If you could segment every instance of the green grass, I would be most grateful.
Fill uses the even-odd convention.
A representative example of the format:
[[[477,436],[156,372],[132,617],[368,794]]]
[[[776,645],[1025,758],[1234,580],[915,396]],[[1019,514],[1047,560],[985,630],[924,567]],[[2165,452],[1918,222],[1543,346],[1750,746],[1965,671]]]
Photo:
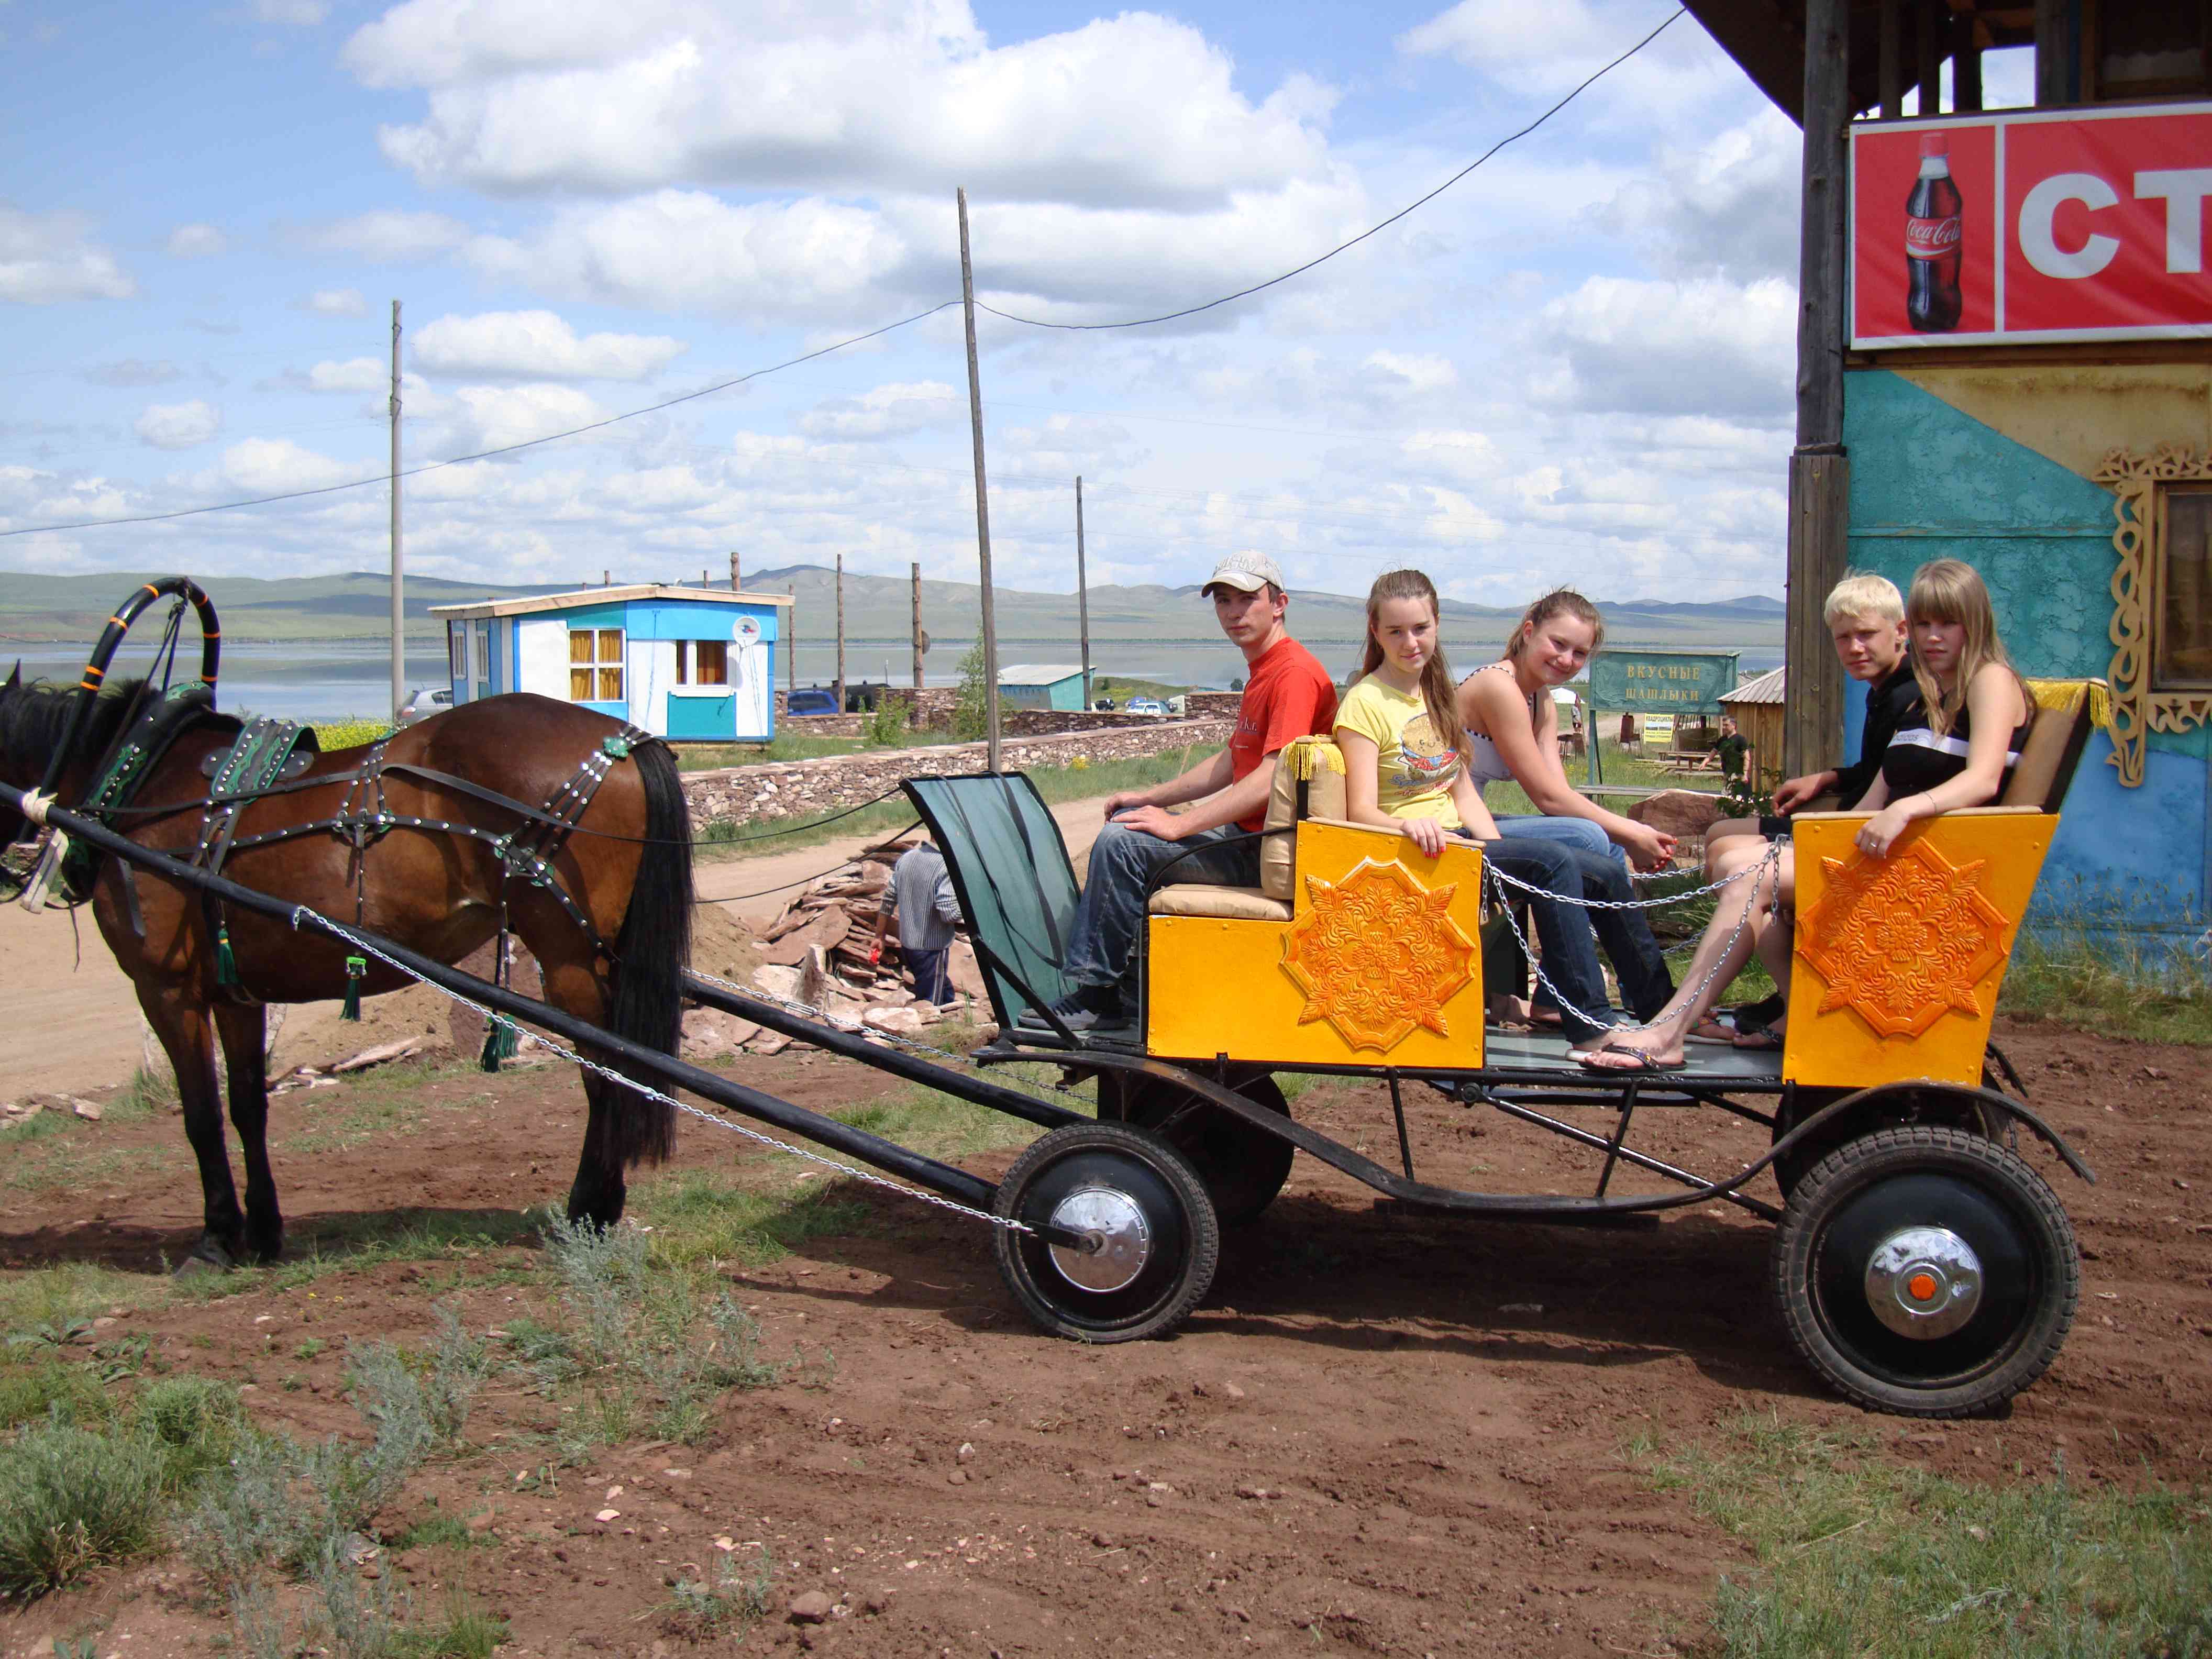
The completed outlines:
[[[841,817],[831,811],[708,824],[697,841],[698,856],[708,860],[733,860],[790,851],[848,836],[889,836],[915,822],[913,808],[902,793]],[[1176,776],[1217,751],[1218,745],[1190,745],[1156,756],[1030,769],[1028,773],[1045,801],[1051,805],[1149,787]]]
[[[1170,697],[1186,694],[1193,688],[1182,684],[1121,676],[1103,676],[1094,672],[1092,678],[1093,698],[1111,697],[1118,710],[1125,708],[1131,697],[1153,697],[1164,702]]]
[[[2050,1021],[2135,1041],[2196,1045],[2212,1044],[2212,971],[2204,960],[2178,951],[2157,959],[2138,944],[2115,944],[2109,932],[2094,934],[2079,925],[2063,922],[2024,928],[2015,944],[2000,997],[1999,1012],[2018,1019]]]
[[[2076,1485],[2061,1467],[2045,1480],[2018,1468],[1993,1485],[1969,1484],[1930,1474],[1891,1455],[1876,1431],[1817,1430],[1749,1413],[1728,1427],[1721,1447],[1654,1457],[1649,1447],[1631,1447],[1632,1457],[1662,1489],[1686,1491],[1697,1512],[1753,1547],[1755,1569],[1722,1579],[1713,1621],[1718,1652],[1732,1659],[1852,1659],[1865,1654],[1892,1659],[2073,1659],[2076,1656],[2201,1656],[2212,1652],[2212,1517],[2203,1493],[2183,1494],[2154,1484],[2135,1491]]]

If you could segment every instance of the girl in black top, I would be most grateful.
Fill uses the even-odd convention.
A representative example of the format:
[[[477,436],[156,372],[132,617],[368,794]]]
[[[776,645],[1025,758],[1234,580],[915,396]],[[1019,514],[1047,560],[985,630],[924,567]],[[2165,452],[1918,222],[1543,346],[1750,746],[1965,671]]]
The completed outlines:
[[[1856,837],[1856,845],[1870,856],[1886,857],[1905,827],[1914,819],[1988,804],[1999,799],[2033,723],[2035,705],[2002,649],[1987,589],[1971,565],[1948,559],[1930,562],[1917,572],[1906,602],[1913,667],[1922,691],[1921,718],[1901,726],[1882,756],[1881,774],[1860,805],[1875,813]]]

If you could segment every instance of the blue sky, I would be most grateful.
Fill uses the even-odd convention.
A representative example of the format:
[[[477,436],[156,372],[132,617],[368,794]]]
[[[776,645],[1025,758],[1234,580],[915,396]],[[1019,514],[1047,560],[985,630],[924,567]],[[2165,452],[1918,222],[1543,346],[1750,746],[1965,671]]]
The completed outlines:
[[[958,293],[952,188],[969,189],[980,296],[1009,312],[1070,322],[1134,317],[1207,300],[1297,264],[1425,192],[1670,15],[1665,0],[1463,0],[1458,4],[1207,5],[1150,13],[929,0],[234,0],[216,7],[0,0],[0,73],[11,115],[0,209],[0,531],[167,512],[368,477],[383,471],[389,301],[405,303],[407,461],[434,460],[605,419],[895,320]],[[1361,248],[1266,294],[1173,325],[1076,334],[984,319],[981,332],[998,580],[1021,587],[1073,586],[1072,478],[1084,474],[1093,580],[1191,583],[1229,550],[1267,550],[1299,585],[1357,592],[1380,569],[1417,563],[1456,597],[1509,604],[1564,579],[1604,597],[1779,592],[1794,317],[1797,135],[1686,16],[1533,136]],[[409,568],[465,580],[656,580],[845,556],[849,568],[971,579],[976,567],[958,312],[658,415],[408,482]],[[383,567],[386,502],[382,486],[149,525],[0,536],[0,568],[295,574]]]

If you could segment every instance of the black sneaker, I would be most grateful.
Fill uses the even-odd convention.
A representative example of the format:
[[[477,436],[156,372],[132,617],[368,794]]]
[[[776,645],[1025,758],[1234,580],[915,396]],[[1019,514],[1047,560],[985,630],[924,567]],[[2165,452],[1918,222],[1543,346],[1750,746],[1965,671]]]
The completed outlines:
[[[1101,1033],[1127,1030],[1133,1022],[1116,987],[1079,986],[1051,1007],[1050,1013],[1073,1033]],[[1043,1011],[1033,1008],[1025,1011],[1017,1024],[1024,1029],[1050,1031],[1054,1027]]]

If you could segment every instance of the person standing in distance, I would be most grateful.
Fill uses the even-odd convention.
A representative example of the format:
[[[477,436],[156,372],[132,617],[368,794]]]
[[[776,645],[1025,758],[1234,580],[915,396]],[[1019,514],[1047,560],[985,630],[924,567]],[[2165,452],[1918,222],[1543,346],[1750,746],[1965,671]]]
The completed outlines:
[[[955,1000],[949,972],[950,951],[962,916],[941,850],[927,838],[899,856],[884,891],[870,962],[878,963],[890,919],[895,912],[898,917],[901,956],[911,976],[915,997],[941,1007]]]
[[[1336,690],[1326,668],[1286,630],[1287,593],[1279,566],[1265,555],[1246,552],[1224,558],[1202,589],[1224,635],[1240,649],[1249,666],[1235,731],[1224,750],[1173,780],[1146,790],[1113,794],[1105,802],[1106,823],[1091,849],[1087,881],[1079,899],[1063,971],[1075,988],[1050,1010],[1072,1032],[1104,1032],[1127,1029],[1137,1008],[1134,948],[1144,918],[1145,895],[1153,873],[1175,859],[1174,881],[1249,887],[1260,885],[1260,841],[1244,836],[1262,828],[1277,753],[1298,737],[1329,732],[1335,710]],[[1050,1030],[1045,1012],[1030,1008],[1020,1019],[1024,1028]],[[1165,809],[1189,804],[1181,814]]]

